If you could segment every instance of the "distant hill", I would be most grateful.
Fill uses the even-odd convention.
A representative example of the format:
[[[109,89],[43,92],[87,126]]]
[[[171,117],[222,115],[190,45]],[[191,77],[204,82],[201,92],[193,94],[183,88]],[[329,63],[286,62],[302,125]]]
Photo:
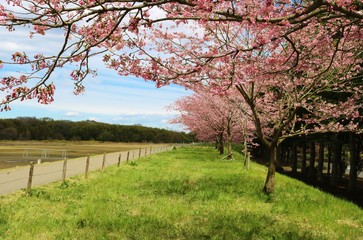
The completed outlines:
[[[164,143],[162,142],[185,143],[192,142],[194,138],[193,134],[162,129],[146,127],[139,125],[119,125],[103,123],[88,120],[84,121],[75,122],[64,120],[54,120],[50,118],[45,118],[39,119],[31,117],[19,117],[21,118],[9,119],[0,119],[0,140],[92,140],[101,141],[124,142],[145,142]]]

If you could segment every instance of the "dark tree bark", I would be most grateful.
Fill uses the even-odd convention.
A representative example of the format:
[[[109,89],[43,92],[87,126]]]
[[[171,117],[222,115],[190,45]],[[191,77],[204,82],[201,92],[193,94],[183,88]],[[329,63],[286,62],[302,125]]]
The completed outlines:
[[[316,157],[315,150],[315,143],[316,142],[312,141],[310,143],[310,162],[308,176],[309,179],[313,180],[315,176],[315,155]]]
[[[219,146],[218,148],[220,155],[224,154],[224,140],[223,133],[219,134]]]
[[[306,168],[307,152],[307,148],[306,143],[304,138],[302,148],[302,157],[301,168],[301,172],[303,177],[306,177],[307,170]]]
[[[227,145],[227,159],[229,159],[229,160],[233,159],[233,151],[231,142],[228,142]]]
[[[276,163],[276,159],[277,147],[276,145],[272,145],[269,149],[269,163],[268,172],[265,183],[263,191],[268,194],[273,193],[275,189],[275,181]]]
[[[355,142],[354,133],[349,133],[350,154],[350,165],[349,180],[348,191],[350,192],[354,192],[356,188],[357,176],[358,157],[359,155],[357,151],[357,147]]]
[[[292,153],[292,174],[295,175],[297,174],[297,144],[298,143],[294,142],[291,149]]]
[[[227,131],[226,129],[227,135],[227,159],[229,160],[233,159],[232,141],[231,124],[232,119],[229,117],[228,117],[227,122]]]
[[[338,182],[339,174],[339,165],[341,161],[342,144],[338,142],[337,138],[334,143],[332,161],[332,171],[330,180],[330,184],[333,186],[337,186]]]
[[[280,144],[277,148],[277,162],[282,163],[284,162],[284,148],[283,144]]]
[[[219,151],[220,155],[223,155],[224,153],[224,144],[222,141],[219,145]]]
[[[332,145],[329,145],[328,148],[328,164],[327,175],[330,176],[331,174],[331,168],[332,152]]]
[[[286,163],[291,164],[292,164],[292,148],[291,143],[290,143],[286,150],[287,154],[286,159]]]
[[[324,159],[324,155],[325,145],[324,143],[320,143],[319,148],[319,155],[318,166],[317,177],[317,181],[321,182],[323,179],[323,175]]]
[[[248,169],[249,167],[250,157],[248,152],[248,148],[246,139],[245,138],[244,145],[244,168]]]

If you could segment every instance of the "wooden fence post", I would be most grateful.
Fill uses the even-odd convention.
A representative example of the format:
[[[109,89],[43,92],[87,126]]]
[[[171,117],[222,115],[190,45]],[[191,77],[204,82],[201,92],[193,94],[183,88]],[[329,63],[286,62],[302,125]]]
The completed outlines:
[[[121,158],[121,154],[119,154],[117,167],[120,167]]]
[[[62,181],[65,182],[66,177],[67,163],[67,158],[65,158],[64,161],[63,166]]]
[[[88,155],[87,158],[86,162],[85,175],[86,180],[88,177],[88,173],[90,161],[90,155]]]
[[[32,161],[31,160],[30,165],[29,175],[28,182],[26,192],[27,193],[29,193],[31,189],[33,176],[34,170],[34,162]]]
[[[130,154],[130,151],[128,151],[127,156],[126,162],[128,163]]]
[[[139,159],[141,156],[141,147],[139,150]]]
[[[104,153],[103,158],[102,166],[102,170],[104,170],[105,165],[106,161],[106,153]]]

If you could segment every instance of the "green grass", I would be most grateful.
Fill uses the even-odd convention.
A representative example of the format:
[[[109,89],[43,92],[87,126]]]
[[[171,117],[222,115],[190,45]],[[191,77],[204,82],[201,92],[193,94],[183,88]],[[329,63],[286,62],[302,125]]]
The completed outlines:
[[[45,187],[34,188],[28,197],[22,192],[0,198],[0,239],[363,239],[363,211],[353,204],[333,197],[287,177],[278,175],[276,193],[269,196],[261,193],[267,169],[253,163],[250,170],[244,170],[242,157],[236,153],[236,161],[221,161],[219,156],[213,148],[204,146],[182,148],[169,152],[143,158],[131,164],[124,164],[120,168],[112,167],[102,172],[94,172],[89,179],[73,178],[63,184],[55,183]]]

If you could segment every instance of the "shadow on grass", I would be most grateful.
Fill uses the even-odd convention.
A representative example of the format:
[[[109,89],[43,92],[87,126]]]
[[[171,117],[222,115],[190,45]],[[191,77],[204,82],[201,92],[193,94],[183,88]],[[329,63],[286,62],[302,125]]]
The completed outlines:
[[[209,176],[194,178],[187,176],[182,176],[167,180],[162,179],[146,182],[142,187],[143,189],[147,189],[157,195],[176,195],[193,197],[194,200],[208,200],[217,199],[222,194],[236,195],[236,197],[246,195],[261,196],[265,198],[269,197],[262,193],[262,188],[256,188],[256,186],[260,185],[260,181],[257,179],[254,181],[250,179],[247,180],[246,176],[239,174],[229,174],[222,178],[216,178]]]
[[[168,212],[157,215],[150,214],[147,212],[142,212],[136,215],[127,214],[119,215],[116,217],[109,217],[105,220],[95,219],[86,220],[81,218],[77,223],[78,228],[98,229],[99,236],[105,236],[120,233],[128,239],[317,239],[308,231],[303,231],[296,226],[292,225],[284,225],[278,222],[274,216],[270,215],[238,210],[231,213],[230,211],[226,212],[218,210],[209,209],[208,212],[200,212],[196,213],[192,211],[185,212],[176,219],[171,220]]]

